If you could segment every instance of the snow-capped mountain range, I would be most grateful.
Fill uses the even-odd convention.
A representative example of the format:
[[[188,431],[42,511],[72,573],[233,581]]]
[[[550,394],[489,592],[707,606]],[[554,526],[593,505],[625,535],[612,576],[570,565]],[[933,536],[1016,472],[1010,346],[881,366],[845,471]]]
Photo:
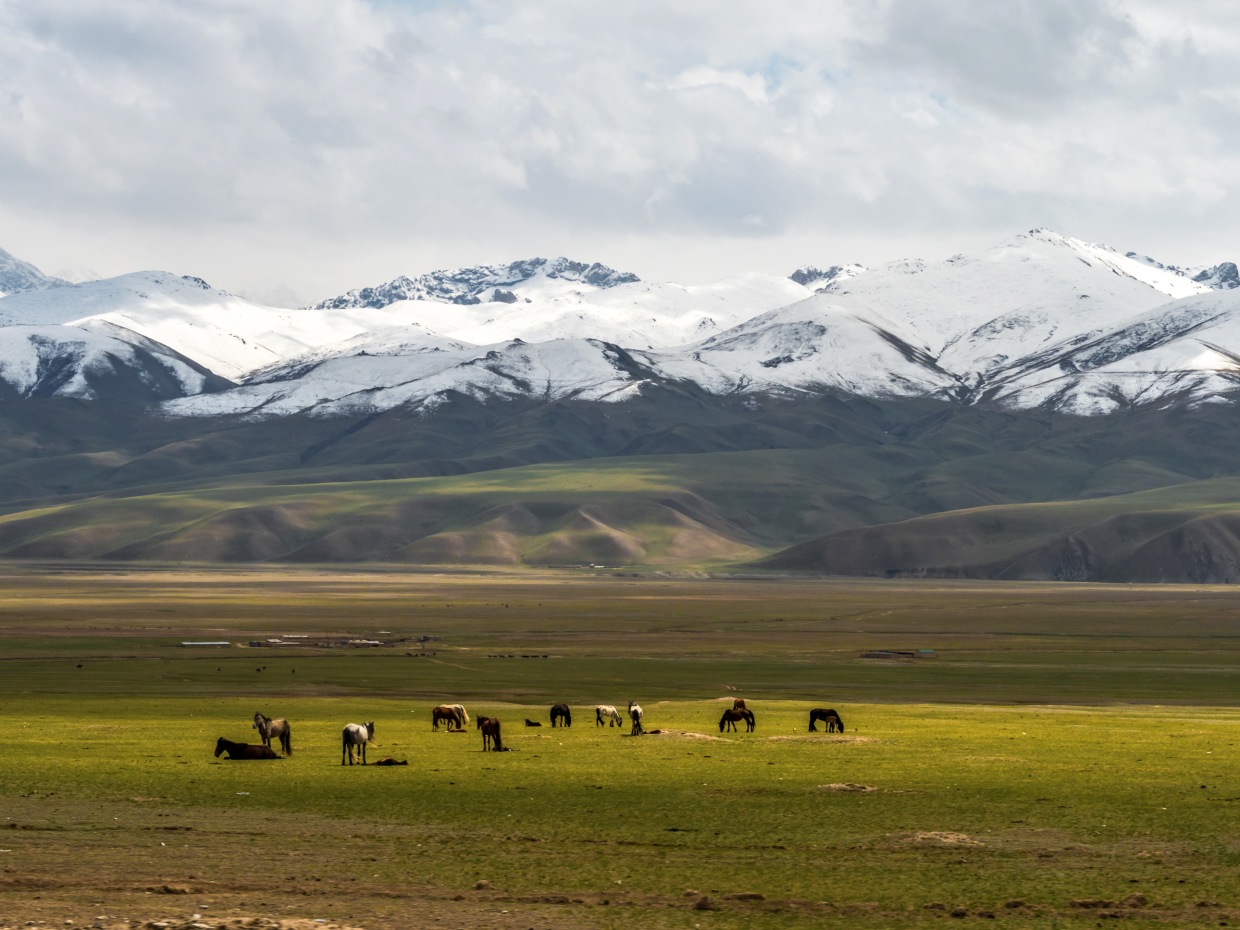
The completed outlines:
[[[400,278],[297,310],[269,308],[213,288],[200,279],[151,271],[70,286],[0,252],[0,380],[18,395],[103,396],[123,379],[132,398],[147,384],[149,399],[167,416],[353,415],[405,405],[433,407],[461,394],[482,398],[512,396],[621,401],[661,384],[690,382],[711,393],[847,393],[868,396],[918,397],[1095,414],[1147,403],[1202,403],[1226,399],[1240,381],[1240,283],[1234,263],[1187,270],[1037,228],[975,255],[959,255],[936,264],[907,259],[869,270],[853,264],[801,268],[788,277],[746,273],[703,286],[650,283],[599,264],[541,259]]]

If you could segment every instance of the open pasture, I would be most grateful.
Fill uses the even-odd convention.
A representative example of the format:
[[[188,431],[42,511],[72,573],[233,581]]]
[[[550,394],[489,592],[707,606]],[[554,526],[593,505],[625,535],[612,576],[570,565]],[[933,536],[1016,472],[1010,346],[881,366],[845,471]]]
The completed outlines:
[[[588,578],[568,574],[482,577],[306,572],[15,573],[2,582],[0,724],[8,739],[0,772],[0,926],[126,917],[250,914],[323,918],[369,927],[917,927],[990,918],[1018,927],[1094,927],[1106,914],[1182,928],[1240,920],[1240,778],[1237,773],[1236,613],[1240,597],[1225,589],[941,585]],[[277,761],[229,762],[211,755],[217,737],[256,743],[255,710],[292,721],[294,755]],[[452,700],[501,719],[507,753],[482,753],[479,732],[431,732],[430,707]],[[295,633],[381,638],[383,647],[184,649],[182,639],[248,640]],[[397,758],[408,767],[340,766],[342,725],[376,720],[370,759]],[[594,725],[592,703],[624,703],[641,700],[650,736]],[[719,734],[718,717],[737,695],[756,712],[756,732]],[[844,735],[806,732],[809,707],[835,706],[848,726]],[[935,648],[935,659],[866,660],[861,650]],[[573,728],[551,730],[548,709],[560,699],[573,705]],[[719,910],[693,909],[707,895]]]

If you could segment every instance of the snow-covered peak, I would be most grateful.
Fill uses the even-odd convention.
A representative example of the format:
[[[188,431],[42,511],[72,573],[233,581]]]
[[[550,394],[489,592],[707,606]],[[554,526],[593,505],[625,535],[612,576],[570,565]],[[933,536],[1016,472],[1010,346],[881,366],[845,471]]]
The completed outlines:
[[[414,278],[402,276],[381,285],[353,290],[315,305],[320,310],[362,307],[378,309],[397,302],[415,300],[471,305],[488,301],[515,302],[519,298],[557,294],[576,288],[603,289],[640,281],[636,275],[618,271],[598,263],[587,264],[561,257],[554,259],[534,258],[503,265],[486,265],[433,272]]]
[[[21,292],[48,288],[63,284],[64,280],[46,275],[35,266],[18,258],[0,248],[0,297]]]

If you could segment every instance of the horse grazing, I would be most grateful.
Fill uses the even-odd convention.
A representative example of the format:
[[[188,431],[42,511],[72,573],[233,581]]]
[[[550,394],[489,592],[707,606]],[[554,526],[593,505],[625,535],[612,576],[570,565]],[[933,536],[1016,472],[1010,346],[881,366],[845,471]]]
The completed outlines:
[[[601,726],[606,719],[609,727],[617,727],[622,726],[622,721],[621,714],[614,705],[596,705],[596,726]]]
[[[360,759],[362,765],[366,765],[366,745],[373,740],[375,725],[373,721],[360,725],[351,723],[346,725],[342,731],[342,760],[341,765],[345,765],[345,757],[347,754],[349,766],[354,764],[354,747],[360,747]]]
[[[810,710],[809,723],[809,732],[818,732],[814,722],[819,721],[825,722],[827,732],[844,732],[844,726],[840,717],[834,709],[817,708]]]
[[[754,714],[747,709],[725,709],[719,721],[719,728],[720,732],[724,732],[725,728],[729,728],[733,731],[737,731],[736,722],[743,719],[747,725],[747,732],[753,732],[755,728],[755,723]]]
[[[738,710],[742,711],[747,709],[746,706],[745,699],[741,698],[734,698],[732,710]]]
[[[287,756],[292,755],[293,751],[291,745],[291,727],[286,719],[282,718],[271,719],[260,713],[256,712],[254,716],[253,728],[258,730],[264,746],[270,746],[273,738],[279,739],[282,753]]]
[[[571,727],[571,709],[567,704],[561,703],[557,703],[551,707],[550,712],[551,725],[554,729],[557,725]]]
[[[432,725],[434,731],[438,731],[440,721],[446,721],[449,730],[462,730],[464,725],[460,713],[451,705],[439,705],[432,709]]]
[[[476,722],[476,726],[482,733],[483,752],[487,752],[489,748],[499,752],[505,751],[501,739],[501,724],[499,719],[487,716],[479,716]]]
[[[214,754],[216,758],[226,752],[230,760],[273,759],[280,758],[269,746],[234,742],[221,737],[217,741]]]
[[[629,701],[628,712],[631,722],[631,736],[641,735],[644,731],[642,726],[643,710],[635,701]]]

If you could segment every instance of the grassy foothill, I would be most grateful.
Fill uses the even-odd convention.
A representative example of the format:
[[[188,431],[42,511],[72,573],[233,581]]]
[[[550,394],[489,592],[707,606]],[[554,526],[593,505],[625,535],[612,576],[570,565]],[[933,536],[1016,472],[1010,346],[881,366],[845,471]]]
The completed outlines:
[[[1014,927],[1087,927],[1118,917],[1171,927],[1214,927],[1240,920],[1234,616],[1238,596],[1225,589],[814,583],[582,578],[573,575],[431,576],[306,572],[15,572],[3,580],[0,724],[9,740],[0,775],[0,926],[210,914],[318,918],[364,927],[918,927],[993,919]],[[256,710],[292,720],[294,755],[274,762],[229,762],[212,756],[217,737],[257,742],[249,723]],[[451,700],[502,720],[506,753],[482,753],[479,733],[432,732],[430,707]],[[346,722],[377,722],[369,758],[407,761],[407,766],[341,766],[340,730]],[[592,703],[642,701],[649,735],[594,725]],[[266,635],[377,638],[381,646],[241,646]],[[756,711],[756,732],[719,733],[721,711],[739,694]],[[807,733],[808,708],[825,704],[841,712],[846,733]],[[929,645],[935,658],[866,660],[864,649]],[[574,727],[551,729],[547,709],[561,699],[573,705]],[[232,640],[229,648],[180,647],[180,640]]]

